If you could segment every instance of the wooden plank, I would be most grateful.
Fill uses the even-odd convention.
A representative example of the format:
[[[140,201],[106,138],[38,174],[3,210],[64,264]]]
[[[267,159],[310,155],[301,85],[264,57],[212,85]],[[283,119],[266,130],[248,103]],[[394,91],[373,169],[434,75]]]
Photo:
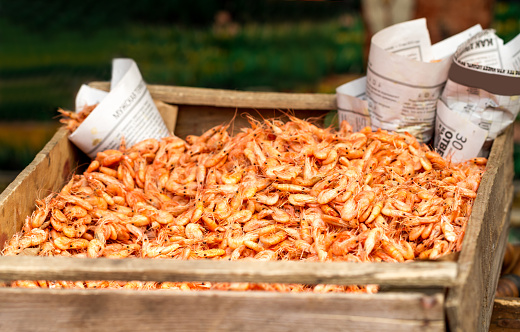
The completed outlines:
[[[513,129],[511,125],[503,135],[499,136],[494,142],[485,173],[482,179],[465,236],[458,262],[459,270],[458,284],[449,290],[446,304],[448,322],[452,331],[488,331],[493,301],[506,244],[513,193],[512,179],[514,174],[513,161]]]
[[[396,294],[318,294],[263,292],[229,292],[207,291],[196,292],[166,291],[90,290],[0,289],[0,331],[32,331],[51,326],[53,331],[133,331],[138,330],[161,331],[241,331],[342,331],[346,330],[365,331],[444,331],[443,295],[439,293],[432,295],[418,293]]]
[[[164,122],[169,130],[173,132],[173,131],[176,126],[177,119],[178,113],[178,107],[173,105],[170,105],[160,101],[156,100],[155,99],[155,104]]]
[[[154,85],[148,85],[148,89],[153,98],[167,103],[179,105],[190,105],[261,109],[314,110],[337,110],[336,98],[336,94],[298,93],[258,92],[238,91],[215,89],[176,86]],[[110,83],[106,82],[92,82],[88,85],[105,91],[109,91]]]
[[[434,286],[448,287],[454,284],[457,274],[457,264],[453,262],[412,262],[404,264],[394,263],[317,262],[279,261],[236,261],[145,259],[137,258],[115,259],[102,258],[92,259],[68,257],[12,256],[2,256],[0,260],[0,280],[113,280],[182,281],[194,281],[209,282],[222,281],[245,282],[272,282],[283,283],[363,285],[370,284],[405,286],[409,288]]]
[[[493,311],[491,319],[489,331],[492,332],[511,332],[520,330],[520,298],[497,298],[494,302]]]
[[[35,209],[35,201],[45,197],[52,191],[56,191],[62,188],[72,175],[72,171],[78,167],[81,163],[78,151],[69,141],[67,137],[68,133],[65,129],[59,129],[53,137],[35,157],[35,158],[15,179],[0,195],[0,250],[4,247],[5,241],[11,238],[15,233],[21,229],[24,220]],[[85,158],[83,162],[88,162]]]

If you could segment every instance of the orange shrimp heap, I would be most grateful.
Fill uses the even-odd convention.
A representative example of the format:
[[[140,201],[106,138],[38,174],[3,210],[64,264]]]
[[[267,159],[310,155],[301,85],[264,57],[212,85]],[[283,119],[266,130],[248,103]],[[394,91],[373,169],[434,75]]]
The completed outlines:
[[[460,164],[450,163],[408,134],[392,133],[382,130],[372,131],[369,127],[354,133],[345,121],[338,130],[321,129],[307,121],[290,116],[286,123],[276,119],[258,121],[250,119],[251,126],[231,137],[225,125],[216,126],[200,136],[188,136],[185,140],[172,136],[160,140],[148,139],[128,149],[110,150],[99,153],[83,174],[74,176],[62,190],[37,202],[37,210],[26,220],[22,231],[11,240],[4,250],[3,255],[16,255],[31,247],[42,256],[62,256],[122,258],[127,257],[191,259],[236,259],[374,262],[378,261],[397,262],[418,259],[435,259],[460,249],[474,200],[487,160],[479,157]],[[354,286],[230,283],[160,283],[89,281],[83,282],[17,281],[12,286],[37,287],[91,287],[164,289],[255,289],[285,291],[375,291],[378,287]]]
[[[70,132],[74,132],[81,124],[90,114],[97,106],[97,104],[93,105],[86,105],[81,111],[77,112],[67,111],[69,110],[58,109],[58,111],[62,117],[59,121],[65,125]]]

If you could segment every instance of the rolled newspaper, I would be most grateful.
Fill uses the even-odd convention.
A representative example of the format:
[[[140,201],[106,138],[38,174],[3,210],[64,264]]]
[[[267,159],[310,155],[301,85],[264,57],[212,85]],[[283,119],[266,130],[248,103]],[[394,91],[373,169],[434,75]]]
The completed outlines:
[[[96,107],[73,133],[68,136],[71,141],[91,158],[95,157],[98,152],[108,149],[118,149],[123,136],[128,147],[147,138],[161,138],[171,135],[154,103],[145,83],[135,62],[130,59],[114,59],[112,72],[111,89],[109,93],[88,87],[84,84],[80,89],[76,98],[76,112],[80,111],[84,106],[98,104]]]
[[[432,46],[426,24],[426,19],[422,18],[397,24],[381,30],[372,37],[368,62],[366,81],[366,92],[371,122],[371,127],[400,132],[408,132],[416,137],[420,142],[429,142],[433,136],[436,106],[447,78],[451,62],[451,57],[461,43],[482,30],[479,24],[469,29],[442,41]]]
[[[520,34],[505,45],[492,29],[487,29],[477,34],[458,47],[451,64],[446,85],[438,104],[435,131],[434,148],[445,157],[450,157],[454,161],[459,161],[481,156],[487,157],[493,140],[500,134],[514,121],[520,109]]]
[[[336,90],[336,95],[338,111],[338,119],[340,123],[345,120],[352,126],[354,131],[358,131],[365,127],[370,126],[370,116],[366,99],[366,76],[354,80],[339,86]]]

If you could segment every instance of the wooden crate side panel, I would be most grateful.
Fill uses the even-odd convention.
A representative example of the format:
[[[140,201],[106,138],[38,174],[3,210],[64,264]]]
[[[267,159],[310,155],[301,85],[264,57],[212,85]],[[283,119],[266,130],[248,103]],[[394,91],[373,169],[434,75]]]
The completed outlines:
[[[31,214],[35,207],[36,200],[44,198],[52,192],[60,190],[72,176],[72,172],[78,167],[78,155],[77,150],[69,141],[67,137],[67,133],[64,129],[60,129],[38,154],[35,158],[16,178],[4,191],[0,196],[0,249],[2,249],[6,240],[10,239],[14,234],[20,230],[26,217]]]
[[[179,105],[195,105],[240,108],[271,109],[332,110],[337,110],[336,98],[336,94],[298,93],[260,92],[237,91],[217,89],[199,88],[176,86],[152,85],[147,85],[148,89],[152,97],[167,103]],[[90,82],[89,86],[103,90],[109,91],[110,84],[107,82]]]
[[[178,113],[178,107],[173,105],[170,105],[161,101],[157,100],[154,100],[155,104],[164,122],[169,130],[173,132],[176,126],[177,119]]]
[[[179,260],[134,258],[118,259],[98,258],[94,259],[66,257],[12,256],[2,256],[0,260],[0,281],[23,280],[119,280],[168,281],[233,282],[251,282],[354,285],[374,284],[400,286],[410,288],[437,287],[450,287],[456,280],[456,262],[412,262],[407,264],[391,263],[318,262],[282,261],[239,261],[205,260]]]
[[[506,243],[513,192],[512,180],[514,175],[513,160],[512,126],[510,126],[504,135],[497,138],[493,147],[488,163],[486,172],[482,180],[467,229],[458,263],[459,269],[458,285],[449,290],[447,302],[447,316],[451,330],[456,331],[487,331],[491,315],[494,296]]]
[[[265,292],[223,292],[137,291],[115,290],[72,290],[0,289],[0,331],[25,330],[32,331],[42,327],[52,327],[52,331],[134,331],[138,330],[161,331],[328,331],[445,331],[445,321],[443,312],[444,298],[442,294],[427,295],[418,293],[400,294],[300,294]]]

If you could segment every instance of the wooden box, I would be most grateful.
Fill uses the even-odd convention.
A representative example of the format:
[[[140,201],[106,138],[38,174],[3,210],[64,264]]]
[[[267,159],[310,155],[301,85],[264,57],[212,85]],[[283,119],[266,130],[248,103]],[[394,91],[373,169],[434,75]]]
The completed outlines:
[[[19,280],[118,280],[266,282],[354,284],[380,284],[382,290],[376,294],[336,294],[207,291],[203,292],[110,290],[28,289],[0,287],[0,331],[45,329],[75,331],[87,330],[104,331],[134,330],[239,331],[265,330],[276,331],[324,331],[345,330],[368,331],[487,331],[490,323],[496,286],[506,242],[513,191],[513,130],[511,125],[494,143],[466,232],[462,250],[455,261],[416,261],[408,263],[370,263],[240,262],[203,260],[187,261],[156,259],[124,259],[120,260],[22,256],[0,257],[0,281]],[[234,128],[247,124],[243,113],[267,117],[279,114],[276,110],[291,110],[301,118],[319,117],[336,108],[335,96],[327,94],[258,93],[150,85],[149,90],[160,105],[160,109],[169,127],[175,129],[175,135],[199,134],[213,126],[230,120],[236,115]],[[0,196],[0,244],[20,229],[25,218],[35,207],[35,200],[61,188],[75,170],[85,166],[89,161],[67,138],[67,132],[61,128],[33,161]],[[108,83],[94,82],[90,85],[107,90]]]

